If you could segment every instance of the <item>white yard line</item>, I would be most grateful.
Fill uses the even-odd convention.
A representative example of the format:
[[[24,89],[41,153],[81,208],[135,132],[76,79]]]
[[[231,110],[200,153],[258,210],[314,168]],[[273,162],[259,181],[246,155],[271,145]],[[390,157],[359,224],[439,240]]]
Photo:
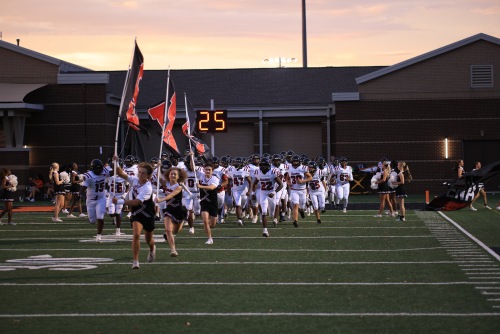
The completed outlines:
[[[457,223],[440,211],[438,211],[438,215],[439,214],[463,233],[472,240],[485,250],[491,255],[498,261],[500,261],[500,256],[479,240],[463,228]]]
[[[247,251],[254,252],[317,252],[321,253],[344,252],[348,253],[351,252],[355,253],[360,252],[390,252],[413,251],[423,251],[444,249],[444,247],[428,247],[414,248],[392,249],[268,249],[254,248],[250,249],[214,248],[185,248],[177,247],[177,250],[182,251],[192,251],[215,252],[219,251],[228,252],[228,251],[235,252]],[[130,248],[63,248],[49,249],[45,248],[39,249],[12,249],[0,248],[0,251],[25,252],[50,251],[92,251],[130,251]]]
[[[459,281],[457,282],[306,282],[302,283],[294,282],[258,282],[254,283],[250,282],[114,282],[101,282],[97,283],[93,282],[89,283],[0,283],[0,286],[49,286],[89,286],[93,287],[106,286],[123,286],[127,285],[134,286],[307,286],[390,286],[439,286],[462,285],[467,285],[486,284],[483,282],[463,282]]]
[[[311,313],[304,312],[300,313],[284,312],[268,312],[264,313],[250,312],[236,312],[230,313],[218,312],[164,312],[162,313],[78,313],[54,314],[0,314],[0,318],[62,318],[85,317],[154,317],[177,316],[206,317],[285,317],[283,316],[295,317],[299,316],[304,317],[455,317],[459,318],[470,317],[499,317],[500,313],[496,312],[482,313],[436,313],[428,312],[424,313],[418,312],[413,313],[409,312],[391,313],[334,313],[336,312],[329,313],[325,312]]]

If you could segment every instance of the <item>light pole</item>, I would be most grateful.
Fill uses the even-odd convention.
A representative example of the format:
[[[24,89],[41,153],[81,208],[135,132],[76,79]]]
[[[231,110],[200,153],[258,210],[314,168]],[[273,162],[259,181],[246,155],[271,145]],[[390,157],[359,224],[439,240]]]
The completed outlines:
[[[279,68],[284,68],[285,66],[281,64],[284,63],[295,63],[299,60],[296,58],[277,57],[273,57],[275,58],[268,58],[263,60],[264,63],[276,64],[277,63]]]

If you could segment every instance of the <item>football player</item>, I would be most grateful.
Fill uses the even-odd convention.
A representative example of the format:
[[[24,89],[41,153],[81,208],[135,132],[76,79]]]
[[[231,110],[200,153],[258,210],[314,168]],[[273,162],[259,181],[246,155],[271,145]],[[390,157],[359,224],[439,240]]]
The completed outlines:
[[[312,202],[312,206],[318,223],[319,225],[321,223],[320,214],[320,209],[323,214],[325,211],[325,178],[322,170],[318,168],[317,163],[311,160],[308,165],[308,170],[312,177],[312,181],[308,182],[309,195]]]
[[[94,225],[97,221],[97,230],[96,241],[101,243],[101,237],[104,225],[104,216],[106,212],[106,206],[105,187],[106,179],[109,175],[109,170],[104,168],[102,161],[98,159],[95,159],[91,161],[89,172],[83,174],[83,182],[80,190],[81,194],[86,193],[86,202],[88,218],[90,223]]]
[[[283,184],[280,175],[280,170],[275,168],[271,169],[271,165],[268,158],[261,158],[259,165],[259,169],[256,173],[252,186],[252,190],[254,193],[252,196],[254,201],[258,202],[261,210],[262,223],[263,227],[263,237],[269,237],[269,233],[267,229],[267,217],[269,214],[274,215],[276,203],[276,193],[282,190]],[[255,191],[257,187],[261,190],[258,192]]]
[[[298,221],[297,223],[299,212],[302,218],[306,218],[304,211],[306,203],[306,183],[312,180],[312,176],[308,171],[306,166],[301,165],[301,157],[295,154],[292,158],[292,163],[288,170],[287,182],[290,189],[290,200],[292,205],[292,209],[293,223],[294,227],[298,227]]]
[[[339,204],[342,199],[344,200],[343,213],[347,212],[348,199],[350,190],[350,183],[353,179],[352,169],[351,166],[348,166],[348,161],[346,157],[341,157],[339,160],[340,166],[336,170],[335,179],[336,177],[336,196]]]
[[[228,176],[232,183],[231,193],[236,209],[237,222],[239,226],[243,226],[243,212],[242,208],[245,207],[251,184],[251,179],[248,170],[245,169],[243,165],[243,160],[240,156],[234,159],[232,169],[231,167],[228,173]]]

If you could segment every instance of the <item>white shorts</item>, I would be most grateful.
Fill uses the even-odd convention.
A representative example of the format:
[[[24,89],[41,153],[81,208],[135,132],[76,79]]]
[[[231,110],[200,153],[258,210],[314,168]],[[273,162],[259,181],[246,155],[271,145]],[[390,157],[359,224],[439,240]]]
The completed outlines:
[[[290,200],[292,205],[298,204],[299,206],[299,208],[304,209],[306,204],[306,190],[297,190],[291,189],[290,196]]]
[[[103,197],[102,198],[97,200],[87,199],[86,202],[88,218],[90,223],[94,223],[98,220],[103,220],[106,213],[106,199],[107,198]]]

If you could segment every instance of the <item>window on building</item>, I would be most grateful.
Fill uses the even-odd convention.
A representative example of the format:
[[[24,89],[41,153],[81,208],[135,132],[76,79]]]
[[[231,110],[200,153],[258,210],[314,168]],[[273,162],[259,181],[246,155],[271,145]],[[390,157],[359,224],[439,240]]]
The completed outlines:
[[[471,65],[471,88],[482,88],[493,87],[493,65]]]

